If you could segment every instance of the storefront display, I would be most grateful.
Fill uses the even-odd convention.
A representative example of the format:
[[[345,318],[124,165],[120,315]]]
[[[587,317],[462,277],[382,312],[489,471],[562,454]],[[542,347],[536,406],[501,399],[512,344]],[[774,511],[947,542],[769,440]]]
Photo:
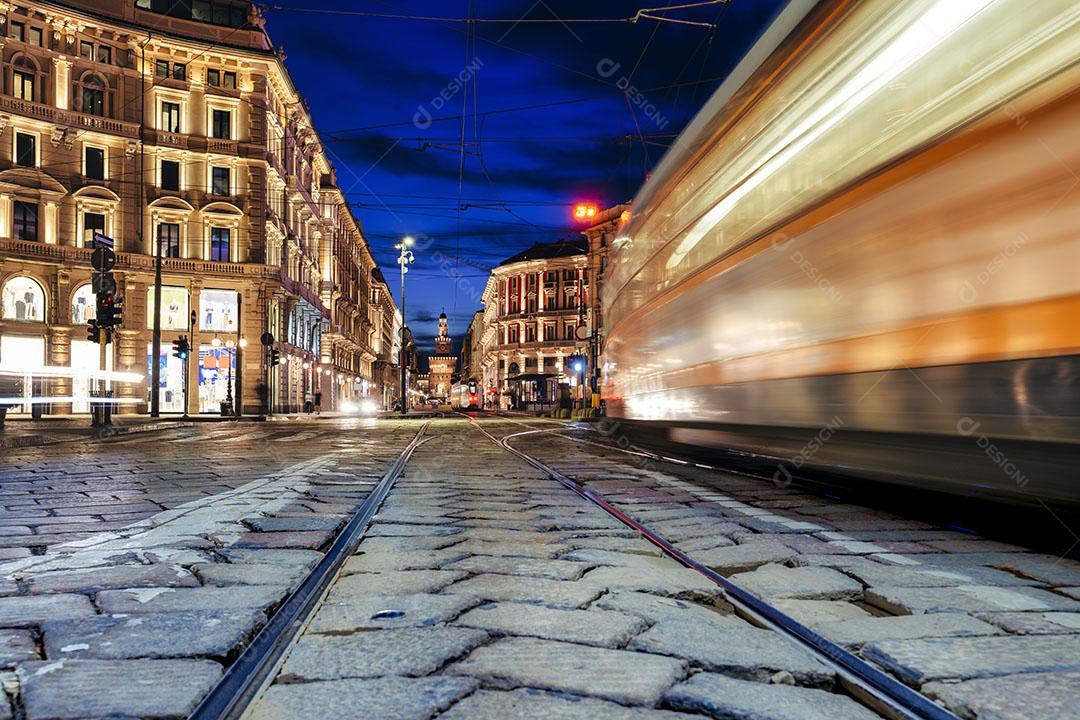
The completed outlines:
[[[172,356],[167,344],[163,340],[159,363],[160,372],[159,379],[160,394],[159,399],[161,412],[183,412],[183,361]],[[147,344],[147,398],[149,403],[149,389],[151,385],[153,355],[152,344]],[[163,298],[168,297],[163,292]]]
[[[233,333],[237,332],[238,304],[238,293],[234,291],[203,289],[199,295],[200,309],[200,329],[219,332]]]
[[[45,315],[45,294],[41,285],[30,277],[20,276],[11,279],[4,284],[0,298],[2,302],[2,315],[4,319],[32,322],[43,322]]]
[[[189,322],[188,293],[186,289],[181,287],[163,286],[162,291],[161,316],[161,330],[187,331]],[[155,294],[154,287],[149,287],[147,293],[147,328],[151,329],[153,325],[153,311]]]
[[[45,365],[45,338],[37,336],[25,336],[3,335],[0,339],[0,369],[7,372],[26,373],[20,377],[20,395],[28,400],[34,394],[34,381],[32,373]],[[26,404],[10,408],[10,412],[31,412],[31,405],[28,401]]]
[[[199,410],[203,413],[219,413],[222,404],[230,393],[229,389],[230,375],[233,383],[236,379],[235,370],[235,354],[233,350],[225,347],[217,347],[210,345],[202,345],[199,350],[198,364],[199,380]]]

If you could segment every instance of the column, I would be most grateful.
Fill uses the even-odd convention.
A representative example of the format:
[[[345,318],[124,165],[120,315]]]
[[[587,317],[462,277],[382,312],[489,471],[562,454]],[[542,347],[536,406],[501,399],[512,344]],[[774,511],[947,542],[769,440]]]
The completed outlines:
[[[70,77],[70,70],[72,66],[72,62],[62,58],[53,58],[54,72],[53,71],[54,82],[54,98],[56,107],[63,110],[69,109],[70,91],[71,86]]]
[[[71,363],[71,328],[59,326],[49,326],[47,330],[46,364],[53,366],[70,367]],[[72,390],[72,380],[69,376],[49,379],[45,390],[48,394],[61,397],[71,396]],[[50,406],[49,413],[53,415],[69,415],[73,412],[71,402],[65,403],[55,403]]]

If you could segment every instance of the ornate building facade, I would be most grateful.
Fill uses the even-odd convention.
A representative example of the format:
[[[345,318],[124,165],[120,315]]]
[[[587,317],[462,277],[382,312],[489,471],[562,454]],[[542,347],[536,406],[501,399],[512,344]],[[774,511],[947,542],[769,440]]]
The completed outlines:
[[[566,358],[585,353],[591,299],[588,248],[585,239],[576,241],[538,244],[505,261],[492,271],[482,297],[484,305],[483,324],[477,351],[487,401],[495,400],[500,408],[538,409],[564,405],[580,394],[580,383],[585,370],[567,367]]]
[[[210,0],[204,3],[159,3],[155,0],[71,0],[63,3],[29,1],[0,4],[0,246],[0,369],[26,373],[25,392],[54,398],[46,412],[61,414],[87,411],[87,375],[98,368],[98,346],[82,337],[95,308],[90,287],[90,241],[95,231],[115,239],[118,294],[124,301],[124,320],[110,349],[112,368],[145,377],[155,362],[160,366],[162,412],[184,411],[183,374],[191,376],[186,408],[191,413],[216,411],[227,393],[248,413],[261,410],[264,385],[276,411],[299,409],[307,397],[321,391],[325,409],[362,396],[391,400],[384,383],[395,360],[395,307],[296,88],[250,3]],[[151,345],[155,253],[160,248],[162,257],[161,354],[155,359]],[[128,412],[146,410],[149,384],[129,381],[116,389]],[[186,364],[170,355],[171,341],[183,335],[191,338],[192,352]],[[259,338],[269,332],[284,361],[271,368]]]

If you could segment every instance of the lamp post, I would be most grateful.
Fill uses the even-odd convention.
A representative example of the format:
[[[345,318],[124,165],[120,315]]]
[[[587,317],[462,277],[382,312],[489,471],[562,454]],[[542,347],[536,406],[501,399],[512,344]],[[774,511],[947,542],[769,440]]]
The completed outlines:
[[[402,318],[400,360],[401,408],[402,414],[407,414],[408,400],[407,396],[405,331],[407,327],[405,309],[405,275],[408,270],[408,264],[414,263],[414,255],[408,248],[414,244],[414,239],[410,236],[406,236],[394,248],[399,250],[399,256],[397,261],[400,266],[401,298],[401,308]]]

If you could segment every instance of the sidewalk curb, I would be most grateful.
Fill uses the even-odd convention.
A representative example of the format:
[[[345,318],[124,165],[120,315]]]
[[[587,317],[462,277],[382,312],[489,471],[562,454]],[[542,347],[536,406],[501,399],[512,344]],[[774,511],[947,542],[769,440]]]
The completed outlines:
[[[193,427],[196,423],[187,421],[167,421],[169,422],[147,423],[123,427],[114,428],[112,434],[104,435],[94,433],[72,437],[59,437],[41,434],[37,435],[26,435],[9,438],[0,437],[0,450],[43,446],[76,442],[83,442],[106,439],[112,437],[162,431],[186,427]]]

